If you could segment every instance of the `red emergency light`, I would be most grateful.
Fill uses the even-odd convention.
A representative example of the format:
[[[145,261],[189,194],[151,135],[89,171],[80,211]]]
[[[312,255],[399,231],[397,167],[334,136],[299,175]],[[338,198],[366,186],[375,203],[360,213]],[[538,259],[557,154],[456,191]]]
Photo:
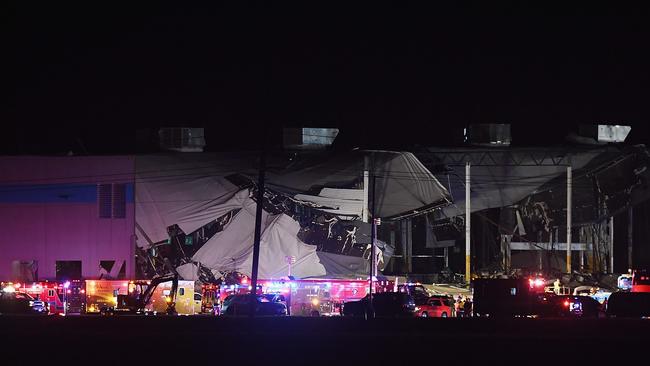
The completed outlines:
[[[545,281],[543,279],[539,278],[534,279],[530,278],[529,280],[529,284],[530,288],[538,287],[542,287],[545,285]]]

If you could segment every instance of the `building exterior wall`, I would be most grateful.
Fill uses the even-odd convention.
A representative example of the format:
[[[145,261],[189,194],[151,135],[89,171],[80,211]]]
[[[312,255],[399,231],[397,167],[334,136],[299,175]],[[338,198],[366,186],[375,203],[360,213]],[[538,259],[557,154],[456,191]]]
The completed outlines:
[[[56,279],[56,261],[81,261],[81,275],[85,278],[98,278],[100,274],[100,261],[115,261],[115,266],[126,263],[126,277],[133,277],[135,272],[134,263],[134,179],[135,159],[129,156],[59,157],[16,156],[18,157],[0,157],[0,224],[2,228],[0,235],[0,280],[15,280],[16,261],[37,261],[38,279]],[[100,217],[100,201],[106,203],[106,199],[118,206],[124,203],[123,217]],[[124,188],[124,200],[108,196],[103,200],[99,199],[99,183]]]

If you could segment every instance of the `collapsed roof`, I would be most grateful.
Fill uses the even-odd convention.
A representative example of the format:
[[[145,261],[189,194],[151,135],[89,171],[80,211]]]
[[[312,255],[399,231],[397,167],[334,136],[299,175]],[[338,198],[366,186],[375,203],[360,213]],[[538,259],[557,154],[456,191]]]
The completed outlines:
[[[412,153],[385,151],[354,151],[347,153],[322,152],[288,156],[276,155],[268,157],[263,207],[262,237],[259,272],[261,277],[279,277],[288,271],[287,256],[296,258],[291,270],[296,277],[330,276],[335,277],[353,277],[368,274],[369,248],[369,225],[361,221],[363,201],[363,172],[366,168],[374,178],[375,217],[387,218],[415,214],[421,210],[444,206],[450,202],[449,193]],[[246,274],[250,272],[254,225],[255,198],[258,155],[249,154],[171,154],[139,156],[136,161],[136,202],[137,246],[145,250],[167,243],[177,230],[184,237],[194,236],[201,243],[198,249],[180,247],[185,260],[175,261],[175,266],[184,278],[197,277],[201,267],[208,268],[213,273],[236,270]],[[388,262],[393,250],[390,245],[377,240],[380,266]],[[218,230],[213,224],[218,221]]]

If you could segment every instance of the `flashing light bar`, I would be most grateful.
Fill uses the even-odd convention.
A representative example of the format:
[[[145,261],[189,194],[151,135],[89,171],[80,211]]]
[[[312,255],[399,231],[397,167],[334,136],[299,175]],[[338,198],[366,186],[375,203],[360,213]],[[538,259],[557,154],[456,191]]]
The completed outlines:
[[[15,287],[11,285],[10,285],[3,288],[3,292],[10,293],[16,292],[15,291]]]

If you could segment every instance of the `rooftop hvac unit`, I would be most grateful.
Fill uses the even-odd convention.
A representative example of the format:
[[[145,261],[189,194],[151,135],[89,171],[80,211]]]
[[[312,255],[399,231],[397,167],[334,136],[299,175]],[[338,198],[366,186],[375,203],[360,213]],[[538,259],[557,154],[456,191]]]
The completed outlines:
[[[283,144],[286,149],[324,149],[331,146],[339,131],[337,128],[285,128],[283,135]]]
[[[624,142],[627,136],[631,130],[631,126],[619,125],[615,125],[596,124],[592,125],[579,125],[579,135],[583,137],[587,137],[595,139],[598,143],[619,142]]]
[[[511,142],[510,124],[472,124],[465,132],[465,141],[475,145],[488,146],[509,146]]]
[[[161,149],[165,150],[181,152],[202,152],[205,145],[204,128],[161,128],[159,131],[159,140]]]

